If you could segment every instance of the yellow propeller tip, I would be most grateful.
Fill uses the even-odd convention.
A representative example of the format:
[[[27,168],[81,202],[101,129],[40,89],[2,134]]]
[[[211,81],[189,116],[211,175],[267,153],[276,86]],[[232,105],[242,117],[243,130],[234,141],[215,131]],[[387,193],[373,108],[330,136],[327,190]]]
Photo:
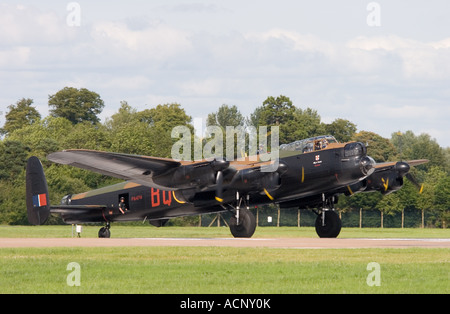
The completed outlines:
[[[266,195],[267,195],[269,199],[273,201],[274,199],[275,198],[271,195],[270,195],[268,191],[264,188],[264,191]]]

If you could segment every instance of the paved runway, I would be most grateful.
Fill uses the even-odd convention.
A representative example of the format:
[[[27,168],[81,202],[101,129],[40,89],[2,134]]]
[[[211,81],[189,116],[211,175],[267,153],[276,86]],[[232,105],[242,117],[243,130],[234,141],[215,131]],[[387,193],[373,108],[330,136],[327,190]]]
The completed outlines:
[[[250,247],[259,248],[263,247],[270,248],[313,249],[344,248],[411,248],[415,247],[426,248],[450,248],[450,239],[368,239],[364,238],[356,239],[348,239],[342,238],[332,239],[310,238],[252,238],[248,239],[226,238],[112,238],[108,239],[90,238],[0,238],[0,248],[39,247],[119,247],[124,246],[128,247],[135,246],[135,247],[168,246],[213,247]]]

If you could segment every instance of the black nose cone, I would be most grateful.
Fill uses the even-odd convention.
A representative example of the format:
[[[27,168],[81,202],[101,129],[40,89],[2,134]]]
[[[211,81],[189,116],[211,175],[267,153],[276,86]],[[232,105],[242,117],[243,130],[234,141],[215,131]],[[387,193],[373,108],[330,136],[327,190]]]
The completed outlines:
[[[399,175],[403,176],[407,173],[409,172],[410,168],[409,164],[408,164],[404,162],[397,162],[397,163],[395,167],[396,171],[400,174]]]

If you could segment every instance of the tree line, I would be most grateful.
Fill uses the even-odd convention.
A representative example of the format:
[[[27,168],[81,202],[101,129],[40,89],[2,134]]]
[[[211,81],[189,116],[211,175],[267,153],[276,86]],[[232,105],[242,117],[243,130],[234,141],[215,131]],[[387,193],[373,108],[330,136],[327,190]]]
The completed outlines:
[[[8,106],[4,126],[0,130],[0,224],[27,224],[25,198],[25,169],[27,159],[32,155],[40,157],[45,169],[52,203],[58,203],[63,195],[78,193],[115,183],[119,180],[72,167],[51,163],[45,158],[49,153],[65,149],[91,149],[170,158],[171,147],[178,140],[171,137],[171,131],[176,126],[185,126],[194,131],[193,121],[181,104],[173,103],[159,105],[139,111],[123,100],[117,112],[101,123],[99,116],[106,105],[99,94],[84,88],[67,87],[48,97],[49,115],[43,118],[33,105],[33,99],[23,98]],[[280,144],[320,135],[331,134],[340,142],[355,140],[368,144],[368,154],[378,162],[429,158],[429,163],[412,169],[414,176],[424,184],[423,194],[419,194],[416,187],[407,180],[401,190],[384,197],[379,192],[358,194],[351,197],[341,197],[337,208],[345,212],[362,209],[370,210],[377,209],[388,215],[405,209],[427,211],[427,226],[447,227],[450,216],[450,148],[443,148],[428,134],[415,135],[411,130],[404,133],[396,132],[388,139],[369,131],[359,131],[354,123],[345,119],[336,119],[330,123],[323,123],[318,112],[310,107],[302,108],[295,106],[289,97],[281,95],[277,97],[270,96],[247,117],[240,112],[237,106],[224,104],[216,111],[208,114],[206,124],[220,126],[225,132],[226,126],[255,126],[280,126]],[[59,218],[53,217],[49,223],[61,223]],[[184,223],[189,223],[193,220],[185,218]]]

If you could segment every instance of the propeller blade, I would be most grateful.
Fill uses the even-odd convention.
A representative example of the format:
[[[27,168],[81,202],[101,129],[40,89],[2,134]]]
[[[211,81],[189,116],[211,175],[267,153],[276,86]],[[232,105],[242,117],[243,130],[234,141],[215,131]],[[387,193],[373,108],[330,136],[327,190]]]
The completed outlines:
[[[263,180],[264,181],[263,186],[264,186],[263,190],[270,200],[274,201],[274,196],[272,195],[272,191],[273,192],[279,188],[280,184],[280,174],[277,172],[272,172],[264,177]]]
[[[419,189],[419,190],[420,195],[423,191],[424,186],[423,184],[419,184],[415,177],[410,173],[408,173],[405,175],[408,180],[412,183]]]
[[[217,173],[216,180],[216,194],[215,198],[218,202],[222,203],[223,201],[223,173],[222,171],[218,171]]]

